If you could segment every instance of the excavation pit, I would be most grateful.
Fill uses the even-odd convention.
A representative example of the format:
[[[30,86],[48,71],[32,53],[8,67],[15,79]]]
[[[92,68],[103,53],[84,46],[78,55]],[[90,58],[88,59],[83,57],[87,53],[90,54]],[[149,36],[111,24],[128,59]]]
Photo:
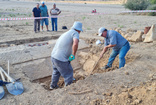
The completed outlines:
[[[42,85],[44,89],[49,90],[51,89],[49,89],[51,81],[51,76],[47,76],[49,77],[46,77],[34,80],[35,81],[31,81],[34,83],[38,83]],[[64,81],[63,77],[60,77],[58,84],[59,88],[63,88],[65,84]],[[75,81],[74,79],[73,82],[74,83],[75,83],[79,80],[81,80],[85,79],[85,77],[78,75],[76,76],[74,76]]]
[[[72,82],[76,83],[77,81],[85,79],[88,75],[89,77],[91,72],[94,74],[97,73],[102,73],[111,71],[116,70],[119,68],[119,60],[118,55],[116,58],[111,68],[109,68],[105,70],[101,69],[101,68],[107,64],[109,56],[110,56],[111,50],[112,49],[108,50],[108,51],[100,61],[97,66],[94,70],[93,73],[92,71],[94,66],[98,60],[100,54],[103,48],[103,46],[91,46],[90,48],[86,48],[82,50],[79,50],[77,54],[76,58],[72,63],[72,64],[74,71],[74,77],[76,80]],[[32,81],[34,83],[38,83],[42,85],[44,89],[49,90],[49,88],[51,80],[51,75],[43,78],[39,78]],[[128,52],[125,58],[126,60],[126,65],[132,62],[136,59],[137,59],[138,55],[131,52]],[[64,80],[61,76],[58,83],[59,88],[63,88],[64,86]]]

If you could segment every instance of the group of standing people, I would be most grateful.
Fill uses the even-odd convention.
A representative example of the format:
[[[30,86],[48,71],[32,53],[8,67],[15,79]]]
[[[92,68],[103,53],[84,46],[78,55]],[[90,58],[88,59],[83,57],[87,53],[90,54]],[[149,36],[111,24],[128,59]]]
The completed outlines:
[[[32,10],[34,18],[37,18],[35,19],[34,20],[34,32],[36,33],[37,31],[40,32],[40,25],[41,23],[41,28],[43,32],[43,28],[44,24],[45,23],[47,31],[49,31],[48,27],[49,23],[48,19],[49,15],[47,6],[46,6],[44,1],[41,2],[41,7],[39,3],[37,3],[37,6],[32,9],[34,10]],[[56,9],[56,5],[54,2],[53,6],[54,7],[50,9],[51,20],[52,26],[52,31],[57,31],[57,17],[61,12],[57,7]],[[39,18],[40,17],[42,18]]]

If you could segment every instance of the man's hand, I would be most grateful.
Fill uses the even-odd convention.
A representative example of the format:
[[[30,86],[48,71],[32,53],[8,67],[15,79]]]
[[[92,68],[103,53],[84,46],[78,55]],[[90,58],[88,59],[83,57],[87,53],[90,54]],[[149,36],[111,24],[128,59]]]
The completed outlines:
[[[104,48],[100,55],[100,58],[102,58],[104,53],[108,50],[108,47],[107,46],[105,47]]]
[[[71,61],[75,59],[75,56],[71,54],[69,57],[69,61]]]

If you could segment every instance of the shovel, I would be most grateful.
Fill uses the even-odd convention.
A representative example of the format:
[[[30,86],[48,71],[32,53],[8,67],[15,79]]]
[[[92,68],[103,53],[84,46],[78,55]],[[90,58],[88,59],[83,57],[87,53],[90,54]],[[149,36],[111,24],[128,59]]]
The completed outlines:
[[[101,56],[95,64],[90,74],[90,76],[96,67],[101,58]]]
[[[5,93],[4,88],[3,90],[3,86],[0,86],[0,99],[2,99],[4,97]],[[4,77],[2,73],[2,71],[0,71],[1,77],[4,82]],[[3,84],[3,83],[2,82],[2,84]]]
[[[6,88],[7,87],[9,93],[13,95],[18,95],[22,94],[24,90],[23,85],[21,82],[15,82],[17,81],[12,78],[0,67],[0,70],[4,73],[11,83],[6,84]]]

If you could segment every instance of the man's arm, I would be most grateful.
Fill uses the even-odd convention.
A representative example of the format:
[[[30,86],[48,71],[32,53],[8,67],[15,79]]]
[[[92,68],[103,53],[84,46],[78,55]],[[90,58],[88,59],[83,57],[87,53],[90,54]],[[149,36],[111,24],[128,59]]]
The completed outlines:
[[[73,40],[72,53],[75,57],[78,47],[79,40],[75,38]]]
[[[32,12],[33,17],[35,17],[34,14],[34,12]]]
[[[47,14],[49,17],[48,8],[47,10]]]
[[[60,9],[58,15],[61,13]]]
[[[52,16],[52,12],[51,14],[52,9],[50,9],[50,13]]]
[[[109,47],[110,48],[115,46],[117,45],[107,45],[109,46],[105,46],[102,51],[100,55],[100,58],[102,58],[104,53],[106,53]]]

